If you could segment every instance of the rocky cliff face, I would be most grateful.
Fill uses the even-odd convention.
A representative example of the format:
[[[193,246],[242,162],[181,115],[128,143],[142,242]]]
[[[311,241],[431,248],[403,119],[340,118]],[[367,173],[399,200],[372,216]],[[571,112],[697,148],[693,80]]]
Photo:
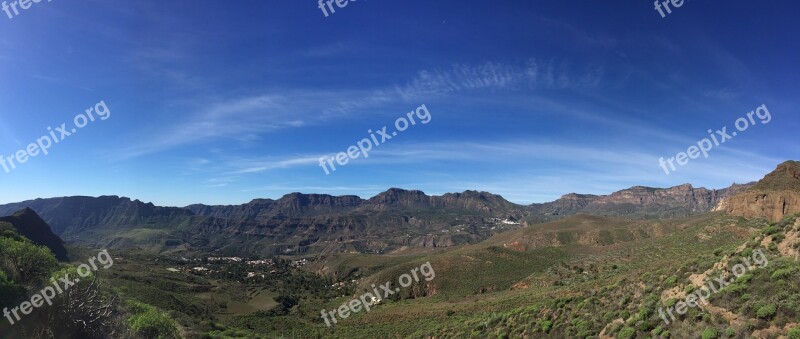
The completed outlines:
[[[364,200],[357,196],[335,196],[320,194],[312,194],[290,193],[278,200],[266,199],[257,199],[243,205],[211,206],[199,204],[187,206],[187,209],[198,215],[244,222],[265,222],[275,217],[291,217],[310,216],[340,213],[360,206]]]
[[[750,218],[755,217],[763,217],[775,222],[788,215],[800,212],[800,162],[794,161],[788,161],[779,165],[776,170],[770,173],[752,187],[720,202],[715,208],[733,215],[741,216]]]
[[[641,217],[675,217],[684,216],[711,211],[722,200],[752,186],[752,183],[742,185],[734,184],[730,187],[718,190],[711,190],[704,188],[694,188],[691,184],[686,184],[669,188],[656,188],[637,186],[602,196],[573,194],[568,194],[553,202],[531,206],[535,211],[547,214],[565,216],[582,213],[595,215]]]

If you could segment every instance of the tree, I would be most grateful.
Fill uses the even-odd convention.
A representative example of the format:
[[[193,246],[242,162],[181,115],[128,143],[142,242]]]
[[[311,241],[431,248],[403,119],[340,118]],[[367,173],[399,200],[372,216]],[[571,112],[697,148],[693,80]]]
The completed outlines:
[[[16,240],[4,237],[0,237],[0,262],[2,262],[12,277],[22,285],[27,286],[33,286],[48,276],[58,265],[57,260],[49,249],[44,246],[38,246],[27,240]]]

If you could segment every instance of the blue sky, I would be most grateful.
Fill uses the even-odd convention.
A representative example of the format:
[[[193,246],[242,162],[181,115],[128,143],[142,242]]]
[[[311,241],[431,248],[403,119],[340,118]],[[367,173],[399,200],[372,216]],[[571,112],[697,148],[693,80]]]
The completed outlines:
[[[800,22],[794,16],[800,8],[796,1],[730,1],[715,3],[690,0],[663,19],[650,1],[381,1],[357,0],[326,18],[315,1],[54,1],[35,4],[12,19],[0,14],[0,154],[9,157],[102,99],[110,109],[110,119],[98,120],[7,174],[0,169],[0,203],[67,195],[121,195],[165,205],[244,203],[254,198],[277,198],[289,192],[373,195],[393,186],[436,194],[474,189],[500,194],[517,203],[545,202],[571,192],[605,194],[636,185],[667,187],[686,183],[713,188],[759,179],[782,161],[800,158],[798,104]],[[317,159],[341,151],[424,103],[431,113],[431,123],[414,126],[374,150],[367,159],[356,159],[326,176]],[[659,157],[671,157],[707,136],[707,129],[732,128],[735,120],[765,103],[773,118],[767,125],[759,123],[710,152],[709,159],[695,159],[668,176],[658,165]]]

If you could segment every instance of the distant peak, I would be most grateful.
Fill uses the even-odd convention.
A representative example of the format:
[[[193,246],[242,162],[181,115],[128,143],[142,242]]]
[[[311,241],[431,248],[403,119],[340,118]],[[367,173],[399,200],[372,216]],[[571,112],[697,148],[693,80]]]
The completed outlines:
[[[587,194],[569,193],[561,196],[560,199],[579,199],[594,198],[598,197],[597,195]]]
[[[26,207],[14,213],[13,216],[17,217],[30,216],[34,215],[38,217],[38,215],[34,210],[29,207]]]
[[[409,190],[398,188],[389,188],[388,190],[378,195],[404,195],[408,194],[415,195],[425,195],[425,193],[421,191],[417,190]]]

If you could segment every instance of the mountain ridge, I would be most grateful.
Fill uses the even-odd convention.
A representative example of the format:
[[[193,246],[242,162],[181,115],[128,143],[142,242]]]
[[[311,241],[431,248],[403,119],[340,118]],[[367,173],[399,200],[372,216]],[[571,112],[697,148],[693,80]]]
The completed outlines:
[[[289,193],[278,199],[256,199],[241,205],[212,205],[194,204],[183,207],[165,207],[117,196],[86,197],[82,196],[32,200],[0,206],[0,215],[26,207],[33,208],[65,241],[97,246],[142,246],[158,251],[191,247],[200,247],[232,252],[243,251],[290,254],[347,252],[382,253],[409,248],[426,248],[447,247],[479,242],[497,233],[531,224],[554,220],[577,214],[649,218],[686,216],[710,211],[720,199],[752,185],[736,185],[720,190],[697,188],[686,184],[668,188],[636,186],[606,195],[568,193],[554,202],[526,205],[515,204],[496,194],[471,190],[440,195],[428,195],[421,191],[391,188],[368,199],[352,195],[337,196],[318,194]]]

